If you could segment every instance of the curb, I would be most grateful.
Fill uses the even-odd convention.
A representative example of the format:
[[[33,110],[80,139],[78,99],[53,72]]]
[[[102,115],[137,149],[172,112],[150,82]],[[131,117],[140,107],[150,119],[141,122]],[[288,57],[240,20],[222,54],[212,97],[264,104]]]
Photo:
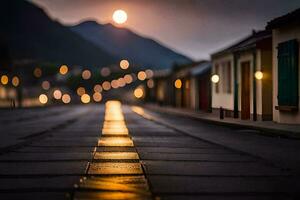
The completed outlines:
[[[162,107],[156,108],[149,106],[145,105],[147,106],[143,106],[146,110],[165,114],[172,114],[178,116],[182,116],[193,119],[212,124],[234,128],[239,128],[244,129],[246,128],[259,131],[259,133],[255,133],[255,134],[268,136],[271,137],[278,137],[283,138],[300,140],[300,134],[299,132],[295,132],[282,129],[274,129],[266,127],[262,127],[250,125],[233,123],[222,121],[220,121],[209,119],[194,115],[195,114],[189,114],[181,112],[181,113],[175,111],[171,111],[163,108]]]

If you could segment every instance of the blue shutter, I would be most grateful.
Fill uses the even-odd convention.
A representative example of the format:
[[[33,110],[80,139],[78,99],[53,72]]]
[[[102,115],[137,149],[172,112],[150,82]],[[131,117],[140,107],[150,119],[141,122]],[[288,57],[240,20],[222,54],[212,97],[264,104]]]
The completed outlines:
[[[298,66],[299,48],[297,40],[292,40],[278,44],[278,105],[281,106],[298,106]]]

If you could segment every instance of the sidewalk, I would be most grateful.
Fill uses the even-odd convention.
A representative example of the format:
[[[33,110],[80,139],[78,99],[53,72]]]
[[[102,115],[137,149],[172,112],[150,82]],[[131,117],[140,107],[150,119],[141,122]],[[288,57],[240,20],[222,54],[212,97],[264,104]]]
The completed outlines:
[[[224,126],[227,126],[235,128],[241,128],[246,129],[244,128],[252,129],[260,131],[259,133],[266,135],[280,137],[298,139],[300,139],[300,125],[295,125],[279,124],[272,121],[258,121],[244,120],[232,118],[225,118],[221,120],[218,115],[197,111],[190,109],[177,108],[166,106],[160,106],[153,104],[146,104],[144,107],[150,110],[162,113],[171,114],[187,117],[193,118],[199,120]]]

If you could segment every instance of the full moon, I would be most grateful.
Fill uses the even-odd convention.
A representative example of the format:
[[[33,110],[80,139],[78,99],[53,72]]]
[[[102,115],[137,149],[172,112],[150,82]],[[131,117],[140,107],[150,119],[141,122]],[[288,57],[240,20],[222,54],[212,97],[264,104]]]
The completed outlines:
[[[118,10],[114,11],[112,18],[114,19],[112,20],[118,24],[122,24],[126,22],[127,20],[127,13],[123,10]]]

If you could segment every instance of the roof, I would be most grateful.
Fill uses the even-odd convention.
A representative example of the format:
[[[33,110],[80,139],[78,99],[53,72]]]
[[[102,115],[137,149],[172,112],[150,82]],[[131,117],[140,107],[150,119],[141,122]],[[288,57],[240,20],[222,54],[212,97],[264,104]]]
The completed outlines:
[[[222,55],[227,53],[231,53],[247,49],[256,47],[256,44],[260,41],[272,37],[272,34],[270,30],[263,30],[261,31],[253,31],[252,34],[246,37],[230,46],[222,50],[212,54],[211,56],[214,57]]]
[[[191,75],[195,76],[200,75],[204,73],[205,73],[210,70],[212,65],[211,66],[211,62],[204,62],[206,63],[202,63],[196,66],[190,70]]]
[[[176,77],[181,78],[179,77],[184,77],[190,74],[191,69],[195,68],[195,67],[204,63],[209,62],[205,60],[200,60],[202,61],[199,61],[191,63],[185,65],[175,66],[173,69],[173,71]]]
[[[169,68],[167,69],[155,70],[153,71],[154,75],[153,73],[153,78],[163,78],[169,76],[171,73],[171,69]]]
[[[291,23],[300,24],[300,8],[297,9],[287,14],[274,19],[269,22],[268,23],[266,29],[270,29],[269,30],[277,28]]]

